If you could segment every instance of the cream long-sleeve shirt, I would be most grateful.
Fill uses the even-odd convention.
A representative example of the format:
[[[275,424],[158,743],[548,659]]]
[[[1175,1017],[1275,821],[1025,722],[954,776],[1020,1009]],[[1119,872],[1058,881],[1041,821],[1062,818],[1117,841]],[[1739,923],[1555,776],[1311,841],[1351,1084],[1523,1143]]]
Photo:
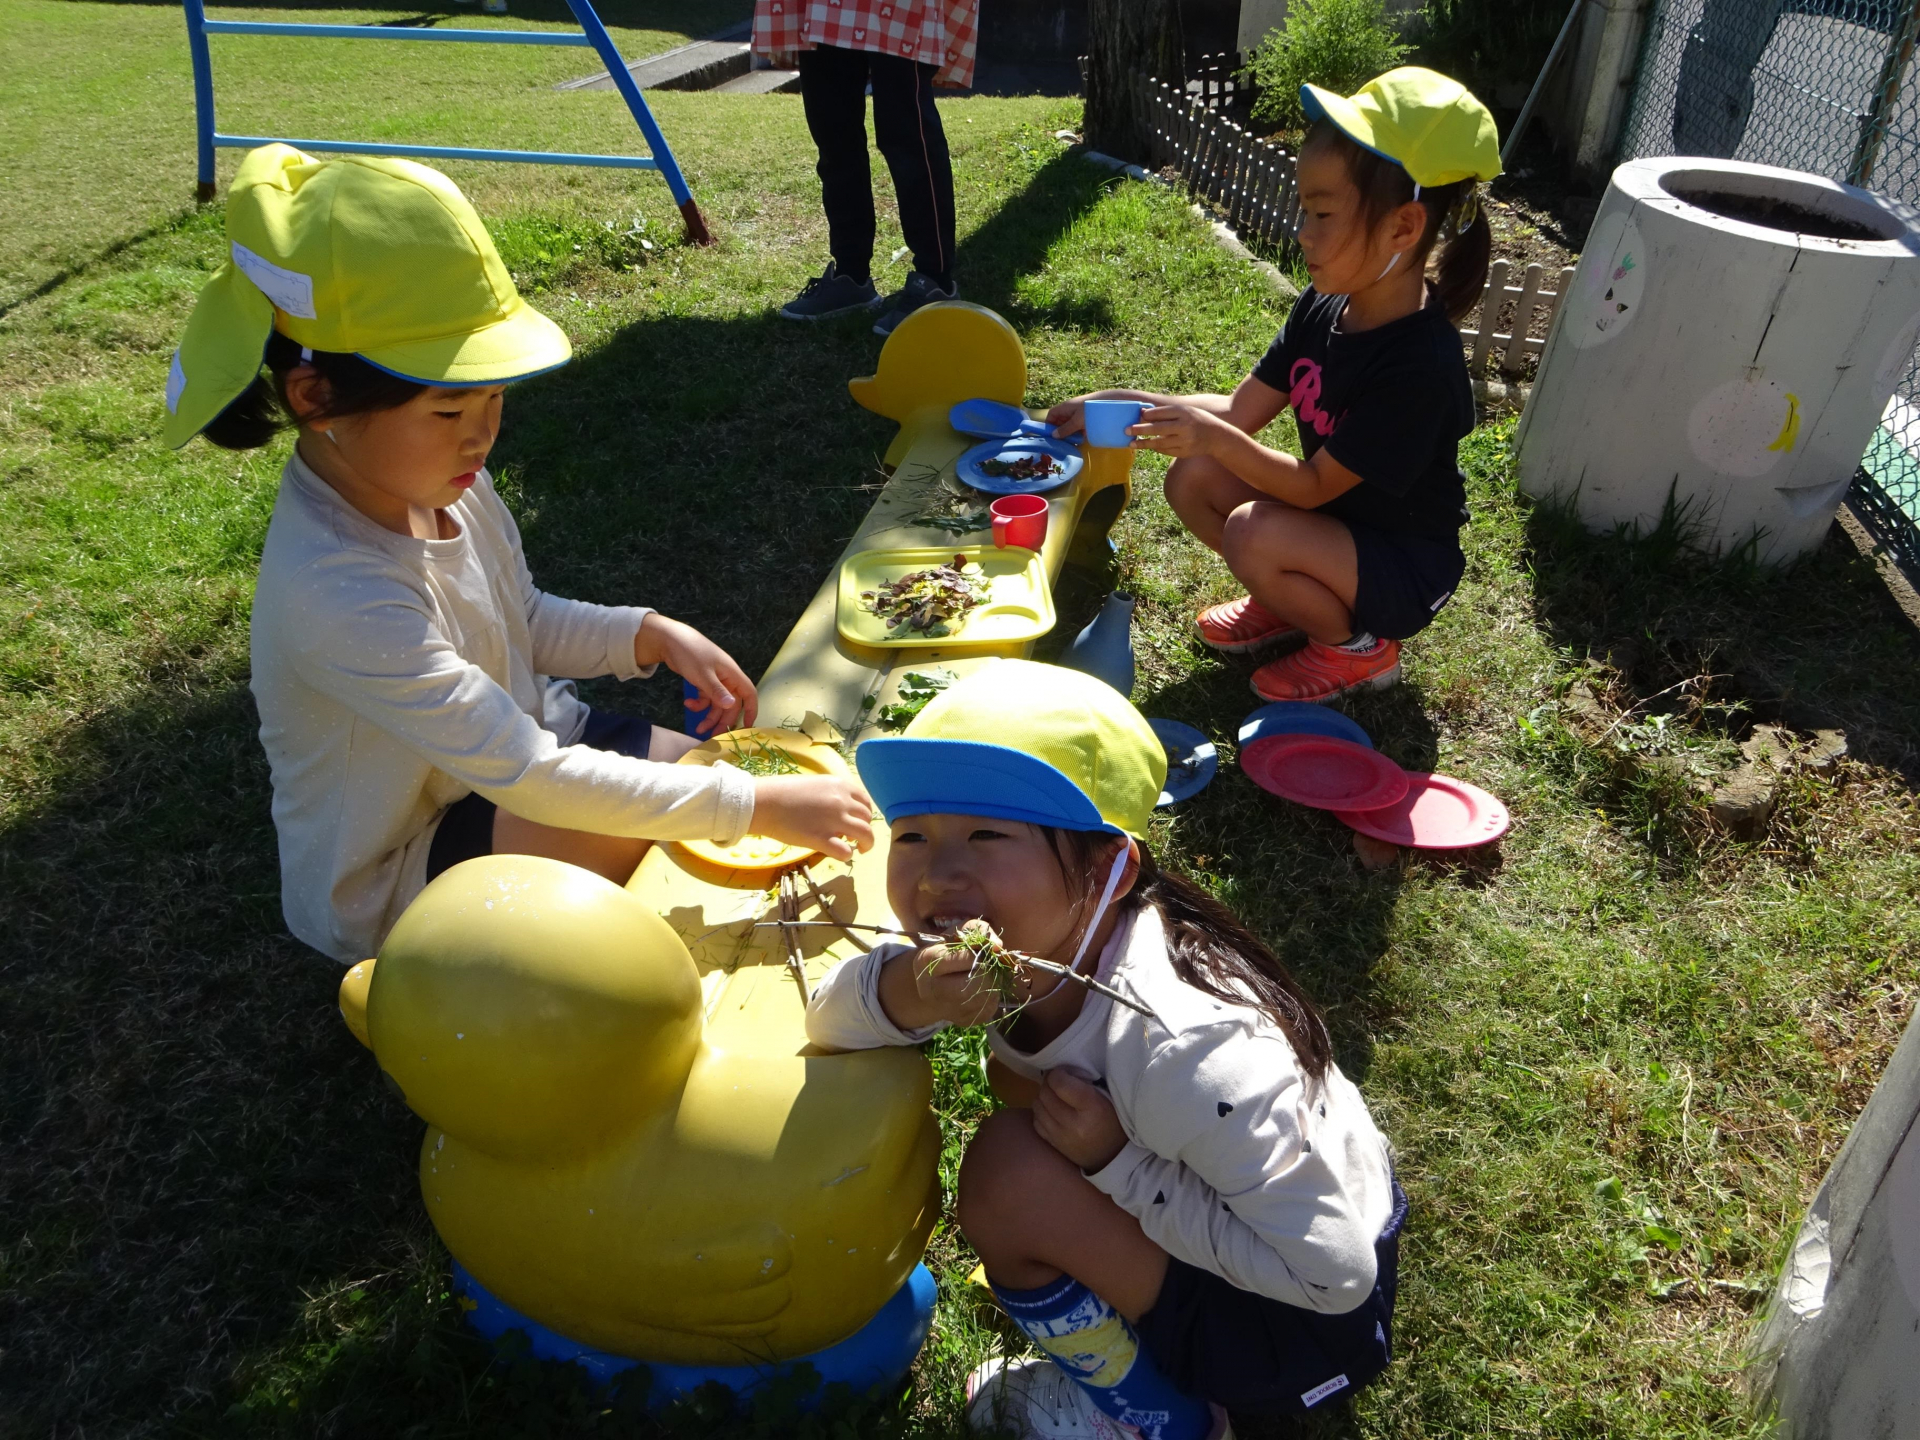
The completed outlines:
[[[285,468],[262,555],[251,624],[252,685],[271,771],[285,919],[297,938],[348,964],[370,956],[424,882],[429,846],[446,807],[475,790],[514,815],[552,826],[655,839],[712,838],[728,844],[746,833],[753,814],[752,779],[731,767],[687,767],[654,763],[577,745],[588,712],[570,681],[608,674],[627,680],[650,673],[635,664],[634,641],[647,609],[593,605],[545,594],[532,584],[514,521],[485,473],[447,512],[460,532],[452,539],[418,540],[385,530],[351,507],[294,454]]]
[[[1364,1302],[1377,1281],[1376,1243],[1392,1212],[1392,1173],[1387,1147],[1356,1087],[1334,1066],[1317,1082],[1305,1075],[1284,1032],[1256,1007],[1226,1003],[1183,982],[1172,968],[1159,911],[1143,906],[1118,927],[1099,961],[1096,977],[1154,1011],[1153,1020],[1091,992],[1071,1025],[1039,1052],[1020,1052],[992,1027],[987,1032],[996,1057],[1030,1078],[1061,1066],[1105,1088],[1128,1139],[1118,1156],[1088,1180],[1139,1221],[1145,1233],[1170,1254],[1271,1299],[1324,1313],[1346,1313]],[[909,946],[891,943],[837,965],[815,990],[807,1015],[808,1038],[820,1047],[840,1050],[921,1042],[943,1026],[904,1032],[887,1017],[877,994],[880,968]]]

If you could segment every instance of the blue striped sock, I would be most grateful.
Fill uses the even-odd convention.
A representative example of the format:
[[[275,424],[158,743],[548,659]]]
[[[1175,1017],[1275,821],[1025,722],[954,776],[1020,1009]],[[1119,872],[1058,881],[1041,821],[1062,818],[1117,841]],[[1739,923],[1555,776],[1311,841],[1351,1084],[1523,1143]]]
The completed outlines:
[[[1145,1440],[1206,1440],[1213,1426],[1208,1402],[1179,1391],[1160,1370],[1128,1321],[1086,1286],[1064,1274],[1055,1282],[1033,1290],[1011,1290],[994,1283],[992,1288],[1003,1309],[1046,1356],[1076,1381],[1104,1414],[1139,1431]]]

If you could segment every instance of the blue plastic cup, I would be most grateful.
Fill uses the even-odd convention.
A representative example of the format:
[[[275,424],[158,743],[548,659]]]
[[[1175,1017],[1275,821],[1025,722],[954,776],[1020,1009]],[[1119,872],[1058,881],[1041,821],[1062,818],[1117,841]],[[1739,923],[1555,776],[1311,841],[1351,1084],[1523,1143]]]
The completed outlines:
[[[1127,400],[1087,400],[1083,406],[1083,421],[1088,444],[1100,448],[1131,448],[1133,438],[1127,433],[1128,427],[1139,423],[1141,414],[1148,407],[1142,402]]]
[[[683,707],[683,723],[685,733],[699,736],[701,732],[699,727],[705,723],[711,711],[711,705],[705,705],[696,709]],[[696,686],[683,678],[683,699],[700,699],[700,692]]]

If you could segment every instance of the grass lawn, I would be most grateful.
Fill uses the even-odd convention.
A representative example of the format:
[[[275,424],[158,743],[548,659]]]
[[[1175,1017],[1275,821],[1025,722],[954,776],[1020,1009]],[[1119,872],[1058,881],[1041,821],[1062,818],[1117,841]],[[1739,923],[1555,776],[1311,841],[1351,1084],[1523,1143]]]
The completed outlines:
[[[1470,572],[1459,598],[1409,650],[1405,684],[1352,707],[1394,759],[1476,780],[1512,803],[1516,828],[1482,863],[1362,869],[1339,823],[1268,798],[1227,764],[1211,789],[1164,820],[1157,848],[1216,888],[1270,938],[1328,1007],[1342,1064],[1374,1104],[1412,1198],[1394,1370],[1304,1433],[1368,1437],[1754,1435],[1739,1385],[1740,1348],[1799,1215],[1904,1025],[1920,981],[1920,677],[1913,636],[1872,570],[1841,538],[1786,576],[1704,566],[1664,542],[1589,542],[1516,498],[1500,426],[1472,438]],[[286,937],[245,653],[252,578],[284,447],[248,455],[157,448],[165,362],[197,288],[222,256],[218,211],[194,211],[183,27],[170,6],[0,0],[0,150],[10,204],[0,208],[0,1165],[0,1433],[27,1435],[605,1435],[653,1433],[633,1406],[596,1403],[570,1369],[497,1358],[464,1329],[413,1178],[420,1123],[387,1092],[332,1007],[340,970]],[[659,604],[762,669],[868,504],[890,427],[845,396],[879,347],[862,323],[795,328],[768,315],[822,257],[824,229],[797,98],[658,95],[656,108],[723,243],[688,250],[657,178],[457,166],[526,289],[576,338],[575,364],[515,389],[495,464],[542,582],[565,594]],[[1057,100],[944,100],[961,188],[961,285],[1021,330],[1036,403],[1103,383],[1228,388],[1272,336],[1284,308],[1167,193],[1094,172],[1049,137],[1076,115]],[[321,44],[215,43],[228,126],[589,149],[637,144],[616,96],[551,91],[586,62],[573,53],[359,46],[353,68]],[[1230,741],[1251,700],[1245,670],[1189,643],[1184,617],[1230,588],[1219,563],[1181,534],[1143,461],[1113,575],[1075,577],[1056,643],[1117,579],[1140,594],[1138,703]],[[1762,844],[1717,839],[1692,786],[1760,719],[1846,728],[1853,754],[1835,773],[1794,779]],[[957,1434],[956,1381],[998,1338],[958,1282],[972,1263],[947,1227],[931,1254],[944,1286],[935,1332],[907,1397],[804,1427],[818,1434]],[[718,26],[744,7],[632,0],[608,9],[630,54]],[[986,1106],[965,1036],[935,1051],[951,1157]],[[1598,746],[1562,725],[1559,699],[1580,678],[1624,718]],[[689,1407],[667,1423],[675,1434],[790,1433],[776,1402],[748,1423]],[[621,689],[620,703],[671,715],[678,693],[667,678]]]

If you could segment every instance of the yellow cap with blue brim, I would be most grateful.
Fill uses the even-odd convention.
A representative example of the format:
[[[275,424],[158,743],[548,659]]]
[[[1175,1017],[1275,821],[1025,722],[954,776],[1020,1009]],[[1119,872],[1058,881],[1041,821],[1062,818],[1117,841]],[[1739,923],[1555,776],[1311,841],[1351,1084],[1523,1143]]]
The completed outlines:
[[[1325,119],[1361,147],[1401,165],[1421,190],[1469,179],[1490,181],[1502,172],[1497,127],[1487,107],[1461,83],[1424,67],[1407,66],[1381,74],[1350,97],[1310,84],[1301,85],[1300,100],[1309,121]]]
[[[359,156],[320,161],[282,143],[252,150],[236,174],[227,200],[228,259],[202,290],[172,365],[167,387],[166,445],[181,447],[238,397],[258,375],[268,339],[276,329],[307,350],[353,353],[388,373],[436,387],[472,387],[522,379],[564,365],[573,351],[563,330],[523,301],[480,219],[459,189],[440,172],[410,161]]]
[[[855,753],[860,777],[890,822],[920,814],[980,815],[1066,829],[1130,835],[1143,841],[1166,776],[1166,752],[1144,717],[1111,686],[1080,672],[1030,661],[1003,660],[988,664],[933,698],[899,737],[879,737],[862,743]]]

